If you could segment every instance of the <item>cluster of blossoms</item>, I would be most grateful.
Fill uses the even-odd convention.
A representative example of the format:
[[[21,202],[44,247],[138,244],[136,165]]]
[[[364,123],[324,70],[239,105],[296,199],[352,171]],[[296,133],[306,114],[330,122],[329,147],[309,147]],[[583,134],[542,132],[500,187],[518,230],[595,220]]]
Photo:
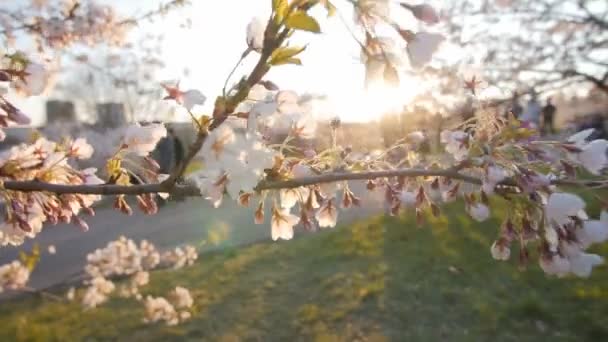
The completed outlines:
[[[96,175],[97,171],[94,167],[78,171],[70,161],[90,159],[94,151],[92,146],[83,138],[65,140],[60,143],[52,142],[41,136],[32,144],[23,144],[16,146],[0,154],[0,181],[37,181],[51,184],[72,185],[99,185],[107,183]],[[5,190],[1,191],[6,207],[7,213],[5,221],[0,225],[0,245],[21,245],[26,238],[34,238],[41,230],[44,223],[73,222],[84,230],[88,230],[88,224],[78,215],[83,212],[89,215],[94,215],[93,205],[101,199],[101,195],[67,194],[56,194],[49,192],[26,192]],[[168,177],[158,173],[159,166],[149,155],[160,139],[166,136],[166,130],[163,124],[150,124],[146,125],[134,124],[126,128],[118,150],[108,164],[109,182],[121,185],[131,184],[131,178],[137,178],[140,183],[157,183]],[[137,204],[144,213],[153,214],[158,210],[154,194],[137,195]],[[124,195],[116,196],[115,208],[130,215],[132,211]],[[162,192],[160,196],[167,197]]]
[[[161,259],[164,265],[170,267],[174,269],[179,269],[184,267],[193,265],[198,258],[198,254],[196,248],[190,245],[187,245],[183,247],[177,247],[172,250],[167,251],[162,254]]]
[[[178,286],[169,293],[169,300],[163,297],[157,297],[147,296],[144,302],[145,308],[145,312],[144,323],[152,323],[163,322],[170,326],[178,324],[191,318],[192,313],[188,310],[193,306],[193,299],[188,289]]]
[[[127,127],[125,131],[118,150],[108,162],[107,173],[110,181],[118,185],[132,185],[132,179],[136,179],[137,183],[143,184],[152,183],[159,183],[165,180],[169,176],[160,172],[160,166],[150,155],[160,140],[167,136],[167,131],[164,125],[160,123],[151,123],[143,125],[136,123]],[[153,194],[149,193],[136,196],[138,206],[141,211],[150,215],[156,214],[158,210],[158,206],[156,200],[156,195],[166,199],[169,195],[165,193]],[[132,215],[132,210],[124,195],[119,195],[115,197],[114,208],[128,215]]]
[[[91,309],[96,307],[102,304],[108,300],[108,296],[115,290],[115,285],[110,281],[102,277],[94,277],[90,282],[90,284],[86,291],[82,299],[82,302],[85,308]]]
[[[32,145],[24,144],[15,146],[0,155],[0,176],[2,181],[39,181],[54,184],[79,185],[93,185],[105,183],[97,177],[95,169],[76,170],[69,163],[70,159],[87,159],[93,154],[93,148],[83,139],[69,140],[62,143],[56,143],[43,138],[38,138]],[[100,195],[64,194],[59,195],[45,192],[34,192],[30,193],[2,190],[3,198],[6,204],[7,215],[0,227],[0,245],[21,245],[26,238],[34,238],[41,230],[44,222],[55,224],[59,222],[74,222],[85,230],[89,229],[86,223],[78,216],[80,211],[93,216],[92,205],[100,199]]]
[[[0,141],[4,140],[6,136],[2,128],[15,124],[20,125],[25,125],[30,123],[30,118],[8,100],[7,96],[11,88],[25,96],[35,96],[43,94],[52,84],[52,74],[49,70],[50,66],[48,62],[42,61],[31,60],[19,53],[14,53],[16,54],[1,56],[10,62],[5,66],[4,63],[0,64]]]
[[[115,287],[108,279],[129,277],[128,281],[119,289],[119,295],[126,297],[134,297],[138,300],[142,299],[139,289],[149,283],[149,271],[162,267],[177,269],[192,265],[196,260],[198,256],[196,249],[192,246],[179,247],[163,253],[159,252],[154,245],[144,239],[138,245],[132,240],[123,236],[118,239],[109,243],[106,247],[96,250],[88,255],[85,271],[92,280],[83,299],[83,304],[87,307],[94,307],[104,302]],[[110,282],[111,286],[106,284]]]
[[[201,153],[205,165],[204,169],[191,176],[193,180],[201,188],[201,193],[210,199],[216,207],[220,205],[224,192],[228,193],[232,199],[237,199],[243,194],[249,194],[253,192],[255,187],[265,176],[265,171],[273,168],[279,161],[280,153],[269,147],[269,143],[274,139],[281,137],[286,140],[303,139],[308,139],[313,135],[316,128],[316,124],[309,113],[298,100],[298,96],[292,92],[275,92],[266,90],[263,86],[259,85],[253,88],[250,93],[250,100],[243,103],[237,109],[248,113],[248,120],[237,118],[233,120],[228,120],[210,133],[202,146]]]
[[[366,39],[362,51],[361,59],[366,66],[366,82],[368,86],[373,82],[382,81],[391,84],[399,83],[399,71],[407,64],[403,56],[407,56],[410,68],[420,68],[427,64],[445,39],[444,35],[434,32],[422,30],[415,32],[404,28],[392,19],[391,4],[389,0],[360,0],[355,3],[354,20],[365,32]],[[439,15],[433,7],[427,4],[411,5],[400,3],[401,7],[411,13],[419,22],[429,26],[437,24],[440,20]],[[376,33],[376,27],[386,24],[392,26],[396,35],[404,41],[406,46],[404,52],[398,41],[391,36],[382,36]]]
[[[154,245],[145,240],[140,241],[139,246],[132,240],[123,236],[118,239],[109,243],[105,248],[98,249],[87,255],[87,264],[85,268],[86,273],[92,277],[100,277],[125,276],[132,275],[140,271],[144,271],[151,270],[157,267],[160,262],[160,254],[156,249]]]
[[[539,246],[539,265],[546,273],[561,276],[572,274],[582,277],[588,277],[593,267],[604,262],[600,256],[583,252],[592,244],[608,240],[608,215],[603,211],[600,220],[591,220],[584,211],[585,203],[578,195],[561,192],[556,186],[561,181],[572,181],[579,167],[594,175],[600,175],[608,166],[608,141],[601,139],[589,141],[593,130],[586,130],[578,133],[562,142],[536,140],[529,137],[535,133],[520,129],[515,119],[508,122],[499,122],[491,129],[481,127],[473,134],[462,131],[445,131],[440,135],[446,151],[457,161],[464,162],[467,170],[474,174],[482,173],[482,185],[479,195],[481,202],[476,202],[474,193],[464,194],[468,212],[475,220],[482,221],[490,216],[488,195],[500,195],[515,204],[501,229],[500,235],[491,248],[492,256],[500,261],[510,259],[512,242],[520,242],[519,255],[520,263],[526,264],[530,256],[529,245],[534,242]],[[503,158],[509,152],[509,159]]]
[[[30,270],[24,265],[19,261],[16,260],[10,263],[0,266],[0,294],[6,289],[11,290],[19,290],[23,289],[26,285],[29,279],[30,275]]]
[[[75,43],[94,44],[102,43],[118,45],[123,43],[128,30],[127,21],[119,17],[112,6],[101,4],[94,1],[65,0],[61,1],[44,1],[36,0],[31,8],[22,8],[14,13],[2,12],[0,19],[4,29],[3,34],[9,38],[14,38],[19,30],[26,29],[29,34],[34,35],[40,38],[39,43],[43,43],[50,48],[59,49]]]

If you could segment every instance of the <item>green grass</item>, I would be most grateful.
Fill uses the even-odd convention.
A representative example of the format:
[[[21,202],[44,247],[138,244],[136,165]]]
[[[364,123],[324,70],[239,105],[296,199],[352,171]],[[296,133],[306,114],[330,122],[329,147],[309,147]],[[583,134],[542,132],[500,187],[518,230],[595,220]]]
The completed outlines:
[[[142,289],[143,294],[164,295],[177,284],[191,289],[196,305],[193,319],[179,326],[145,325],[141,321],[144,308],[136,301],[116,298],[96,310],[85,311],[76,303],[58,303],[51,300],[31,297],[0,304],[0,341],[47,341],[100,340],[149,341],[207,340],[216,341],[386,341],[390,340],[419,341],[537,341],[550,339],[559,341],[608,340],[608,267],[599,267],[588,280],[570,278],[560,280],[546,277],[533,262],[526,271],[519,271],[516,260],[507,263],[494,261],[490,256],[489,247],[497,231],[498,220],[476,224],[464,216],[461,203],[446,207],[444,219],[428,219],[429,225],[418,228],[411,214],[400,218],[378,217],[349,226],[281,243],[268,242],[202,255],[197,264],[184,270],[154,272],[151,285]],[[608,247],[596,251],[607,256]],[[589,212],[597,214],[597,208],[591,208]]]

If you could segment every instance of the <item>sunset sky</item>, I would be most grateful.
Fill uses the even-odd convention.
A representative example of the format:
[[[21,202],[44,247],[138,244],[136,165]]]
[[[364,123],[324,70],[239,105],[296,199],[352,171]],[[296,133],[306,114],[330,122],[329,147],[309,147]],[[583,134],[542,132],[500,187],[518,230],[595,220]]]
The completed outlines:
[[[153,23],[145,23],[133,32],[134,36],[147,32],[163,33],[165,37],[163,52],[166,68],[162,71],[158,81],[180,79],[183,87],[200,89],[210,100],[202,111],[211,110],[213,99],[221,90],[225,78],[245,48],[245,28],[253,16],[267,17],[270,10],[270,0],[232,0],[212,1],[194,0],[192,5],[175,13],[166,19],[160,19]],[[284,89],[328,95],[332,102],[331,109],[343,119],[349,121],[365,121],[376,118],[382,111],[404,105],[424,87],[412,77],[404,77],[401,88],[394,91],[384,91],[367,94],[363,92],[363,67],[359,61],[360,49],[338,15],[327,19],[324,10],[320,8],[312,14],[319,19],[323,33],[319,35],[298,32],[292,40],[292,44],[308,44],[307,50],[302,54],[303,66],[283,66],[272,69],[267,77]],[[143,13],[156,7],[158,0],[134,1],[104,0],[99,2],[112,4],[124,15]],[[43,119],[43,99],[37,98],[26,101],[23,106],[38,124]],[[400,22],[417,29],[417,23],[410,14],[395,6],[394,14]],[[235,80],[249,71],[257,59],[251,55],[235,75]],[[339,6],[340,11],[350,27],[354,27],[352,21],[352,9],[348,6]],[[186,16],[192,18],[192,30],[178,29]],[[188,78],[180,77],[184,68],[191,70]],[[441,29],[425,27],[430,31]],[[440,1],[435,1],[435,5],[440,5]],[[344,4],[342,0],[335,4]]]

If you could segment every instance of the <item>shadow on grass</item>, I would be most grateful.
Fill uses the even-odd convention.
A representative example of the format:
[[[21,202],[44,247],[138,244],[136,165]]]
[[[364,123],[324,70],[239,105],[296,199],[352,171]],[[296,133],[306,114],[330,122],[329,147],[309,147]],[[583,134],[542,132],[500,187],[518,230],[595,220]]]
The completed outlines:
[[[478,224],[465,217],[461,203],[445,207],[445,217],[427,219],[428,223],[418,228],[411,213],[398,218],[377,217],[331,231],[326,231],[290,242],[274,243],[267,242],[202,255],[196,265],[184,270],[154,272],[151,285],[143,289],[144,294],[163,295],[176,285],[190,288],[195,300],[193,319],[177,327],[142,324],[143,307],[134,300],[115,299],[98,309],[85,313],[76,302],[67,304],[32,298],[5,303],[0,308],[0,340],[110,340],[151,341],[155,340],[270,341],[302,340],[325,341],[445,340],[456,341],[536,341],[550,338],[558,341],[608,340],[608,270],[600,267],[589,280],[547,278],[533,262],[527,271],[518,271],[516,261],[498,262],[491,258],[489,249],[500,223],[495,219]],[[608,251],[605,247],[598,252],[606,256]]]

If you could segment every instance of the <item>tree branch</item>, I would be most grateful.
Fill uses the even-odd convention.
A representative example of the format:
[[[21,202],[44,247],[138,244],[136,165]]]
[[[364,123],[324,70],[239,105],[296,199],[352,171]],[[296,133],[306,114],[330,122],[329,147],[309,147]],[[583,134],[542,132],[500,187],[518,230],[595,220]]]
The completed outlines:
[[[192,185],[176,185],[172,187],[164,183],[123,186],[110,184],[102,185],[70,185],[54,184],[35,181],[5,181],[2,187],[7,190],[26,192],[49,192],[57,194],[85,194],[108,195],[138,195],[150,193],[168,192],[172,195],[177,195],[194,197],[201,196],[200,189]],[[444,177],[477,185],[482,185],[482,179],[461,173],[454,169],[439,169],[433,170],[409,168],[407,169],[385,170],[355,173],[339,172],[282,181],[261,181],[255,191],[286,189],[341,181],[368,180],[393,177]],[[594,186],[607,185],[607,181],[575,181],[566,179],[552,180],[552,185],[583,186]],[[515,185],[510,179],[500,184],[512,186]]]
[[[97,185],[71,185],[55,184],[36,181],[5,181],[3,185],[4,189],[8,190],[26,192],[49,192],[57,194],[136,195],[151,193],[167,192],[172,195],[193,196],[200,196],[200,189],[191,185],[176,185],[172,187],[168,183],[146,184],[124,186],[111,184]],[[263,181],[256,187],[257,191],[295,188],[303,186],[341,181],[356,180],[367,180],[381,178],[402,176],[407,177],[438,176],[460,180],[474,184],[481,184],[481,179],[462,174],[452,169],[442,170],[408,169],[398,169],[355,173],[340,172],[283,181]]]

